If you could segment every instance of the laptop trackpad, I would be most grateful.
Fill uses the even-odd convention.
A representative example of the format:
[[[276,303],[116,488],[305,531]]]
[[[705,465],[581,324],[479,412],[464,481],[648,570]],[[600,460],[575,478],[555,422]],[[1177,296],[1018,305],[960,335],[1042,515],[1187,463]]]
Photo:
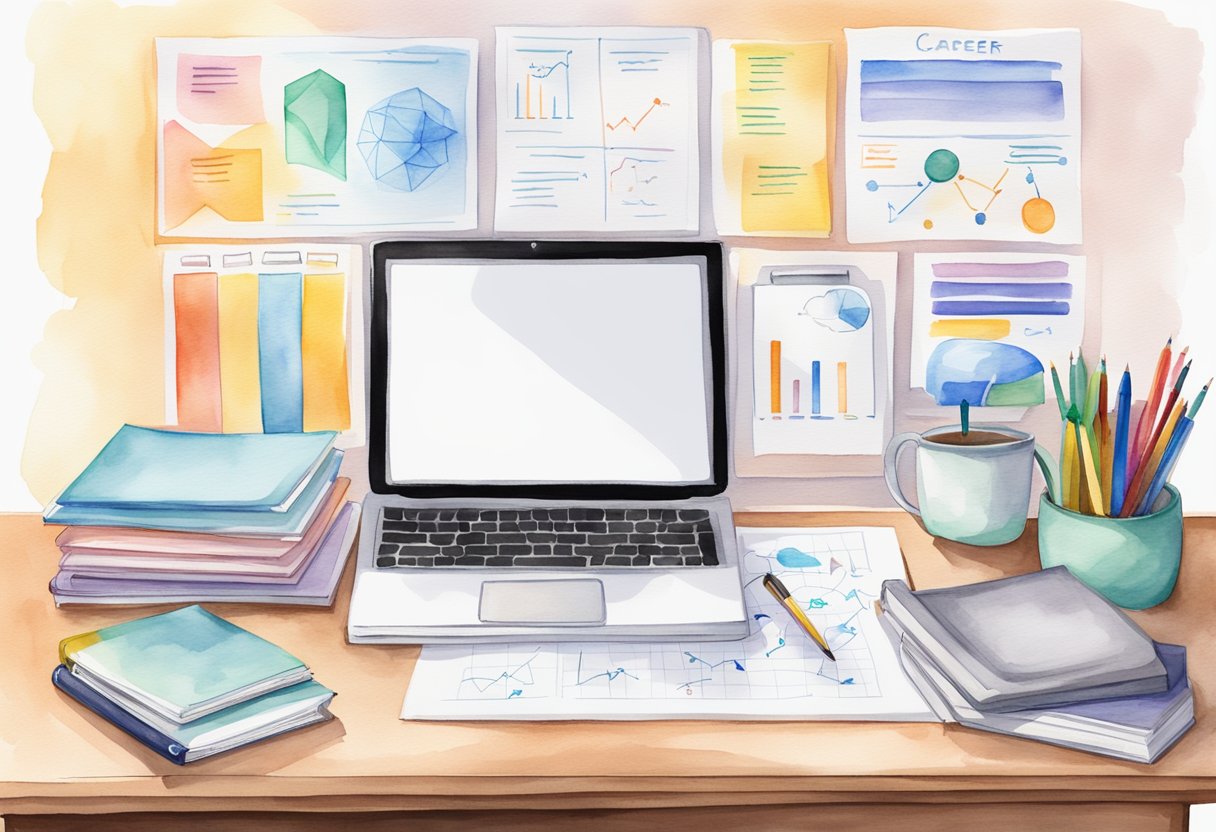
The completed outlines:
[[[479,618],[482,623],[527,625],[588,625],[603,624],[606,619],[606,609],[602,581],[595,579],[537,580],[486,581],[482,584],[479,608]]]

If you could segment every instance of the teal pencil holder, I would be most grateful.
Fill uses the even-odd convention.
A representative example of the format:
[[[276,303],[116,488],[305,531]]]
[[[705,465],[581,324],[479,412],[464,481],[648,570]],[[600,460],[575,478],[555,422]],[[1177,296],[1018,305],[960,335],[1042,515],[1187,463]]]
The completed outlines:
[[[1136,610],[1149,608],[1164,602],[1174,590],[1180,568],[1183,534],[1182,496],[1174,486],[1166,485],[1150,514],[1136,517],[1116,518],[1083,514],[1061,508],[1044,492],[1039,502],[1038,541],[1040,560],[1043,568],[1065,565],[1074,576],[1118,606]]]

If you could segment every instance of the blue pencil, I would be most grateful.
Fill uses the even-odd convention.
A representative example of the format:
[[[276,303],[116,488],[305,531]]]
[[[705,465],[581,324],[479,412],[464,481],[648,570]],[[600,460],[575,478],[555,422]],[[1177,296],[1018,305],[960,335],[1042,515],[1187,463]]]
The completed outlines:
[[[1165,484],[1171,476],[1181,454],[1182,449],[1193,427],[1194,423],[1189,417],[1181,416],[1168,443],[1146,494],[1133,514],[1139,516],[1150,512]]]
[[[1129,432],[1131,416],[1131,382],[1129,368],[1126,367],[1120,382],[1117,398],[1117,418],[1115,432],[1111,486],[1111,516],[1119,516],[1125,498]]]

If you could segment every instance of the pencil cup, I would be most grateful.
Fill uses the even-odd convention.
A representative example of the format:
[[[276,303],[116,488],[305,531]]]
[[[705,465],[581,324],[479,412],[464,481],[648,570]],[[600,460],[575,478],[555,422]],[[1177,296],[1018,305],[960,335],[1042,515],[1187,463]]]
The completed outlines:
[[[1166,484],[1150,514],[1125,518],[1087,515],[1064,509],[1056,505],[1045,492],[1041,497],[1038,524],[1038,544],[1042,568],[1064,565],[1077,578],[1118,606],[1129,609],[1145,609],[1164,602],[1173,591],[1179,573],[1183,533],[1183,514],[1180,494],[1174,486]]]
[[[889,491],[899,505],[922,520],[927,531],[936,536],[978,546],[1001,545],[1017,539],[1024,531],[1031,497],[1032,472],[1036,461],[1050,485],[1053,465],[1032,435],[1007,427],[983,425],[962,434],[960,426],[938,427],[922,434],[906,433],[893,437],[885,451],[884,473]],[[902,492],[897,477],[897,463],[901,448],[913,442],[916,446],[916,492],[919,505],[913,505]]]

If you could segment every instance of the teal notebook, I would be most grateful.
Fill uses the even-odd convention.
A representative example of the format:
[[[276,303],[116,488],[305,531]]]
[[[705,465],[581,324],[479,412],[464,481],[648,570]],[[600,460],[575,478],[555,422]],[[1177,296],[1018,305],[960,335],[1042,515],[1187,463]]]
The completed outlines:
[[[124,425],[86,468],[57,498],[58,505],[121,508],[188,508],[285,510],[299,494],[333,445],[336,432],[280,434],[214,434],[171,431]]]
[[[137,508],[91,506],[64,506],[54,502],[43,512],[44,522],[57,524],[141,528],[174,531],[237,535],[261,535],[284,537],[299,535],[304,532],[322,503],[339,470],[343,452],[334,448],[305,485],[299,496],[286,511],[256,511],[245,509],[190,508],[175,507]]]
[[[170,612],[119,624],[64,639],[60,644],[60,659],[75,675],[116,702],[137,711],[148,710],[176,723],[187,722],[265,693],[311,678],[311,672],[299,659],[271,643],[195,605]]]

